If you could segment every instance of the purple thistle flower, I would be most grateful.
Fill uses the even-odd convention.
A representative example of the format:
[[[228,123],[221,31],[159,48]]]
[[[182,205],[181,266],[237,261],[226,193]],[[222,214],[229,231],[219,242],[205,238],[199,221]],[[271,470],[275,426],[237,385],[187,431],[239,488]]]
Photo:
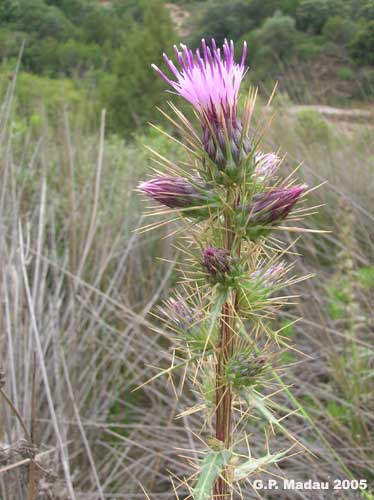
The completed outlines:
[[[260,182],[266,182],[274,175],[278,168],[280,163],[280,158],[274,153],[259,153],[254,156],[254,174]]]
[[[218,120],[222,111],[229,116],[236,117],[238,94],[241,82],[246,71],[245,62],[247,48],[244,42],[241,64],[236,64],[234,60],[234,45],[231,40],[230,45],[226,40],[222,48],[223,54],[221,54],[221,49],[217,47],[213,38],[211,48],[202,39],[202,56],[198,48],[195,54],[186,46],[181,44],[182,52],[174,45],[174,50],[180,67],[179,71],[165,53],[164,59],[168,67],[175,77],[176,81],[169,79],[156,65],[152,66],[176,92],[192,104],[198,112],[206,114],[212,121]]]
[[[247,211],[249,215],[249,221],[250,225],[263,225],[274,224],[286,218],[306,188],[306,185],[300,185],[287,188],[275,188],[270,191],[256,194],[254,195],[252,203],[248,206]]]
[[[138,188],[144,194],[158,202],[170,208],[176,209],[181,208],[187,208],[206,204],[209,197],[207,193],[210,191],[207,185],[203,183],[200,179],[197,179],[195,185],[201,187],[201,189],[199,189],[182,177],[166,176],[161,176],[141,183]]]
[[[202,54],[198,48],[194,54],[187,46],[181,44],[181,52],[176,45],[174,49],[179,68],[174,65],[173,61],[163,54],[165,62],[175,79],[169,78],[156,65],[152,66],[170,86],[181,96],[193,105],[200,115],[203,128],[203,140],[204,148],[212,159],[221,169],[225,166],[227,159],[227,139],[231,149],[231,154],[235,162],[239,163],[242,152],[247,153],[251,150],[247,141],[241,141],[242,129],[240,121],[237,116],[238,95],[241,83],[247,70],[245,63],[247,47],[244,42],[240,65],[234,61],[234,42],[225,40],[222,49],[218,48],[213,38],[210,48],[203,38],[202,43]],[[243,151],[238,151],[241,144]]]
[[[232,266],[232,258],[229,251],[223,248],[209,246],[203,250],[203,257],[202,262],[204,270],[212,276],[218,280],[224,278],[226,274],[230,273]]]

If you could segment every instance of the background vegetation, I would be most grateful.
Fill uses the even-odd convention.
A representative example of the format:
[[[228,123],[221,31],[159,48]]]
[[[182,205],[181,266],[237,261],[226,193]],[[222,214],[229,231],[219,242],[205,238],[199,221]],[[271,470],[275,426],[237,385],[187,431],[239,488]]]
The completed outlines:
[[[35,87],[30,81],[23,91],[45,95],[45,87],[53,87],[51,98],[60,92],[54,81],[69,78],[74,80],[75,90],[83,94],[89,92],[97,114],[104,105],[109,110],[108,123],[110,130],[127,135],[142,127],[153,115],[154,106],[162,102],[164,84],[149,68],[152,63],[161,64],[161,54],[178,40],[197,46],[201,38],[215,37],[219,43],[226,37],[240,41],[247,40],[250,48],[251,83],[260,84],[270,92],[275,79],[279,81],[281,91],[286,91],[295,102],[304,102],[308,98],[347,105],[348,99],[363,100],[373,97],[374,81],[374,3],[370,0],[291,0],[177,1],[164,7],[162,0],[139,1],[55,0],[2,0],[0,7],[0,56],[10,72],[18,55],[21,43],[25,40],[25,49],[22,60],[22,72],[39,76]]]
[[[202,425],[197,414],[174,419],[196,396],[191,390],[176,400],[172,384],[161,378],[134,394],[131,390],[171,362],[167,335],[149,313],[168,296],[168,287],[175,282],[173,237],[163,238],[174,227],[150,233],[134,231],[149,222],[140,217],[143,206],[134,190],[139,180],[147,177],[150,168],[145,144],[178,161],[182,154],[178,147],[147,126],[148,119],[167,127],[155,105],[166,109],[165,84],[150,70],[150,63],[162,64],[160,55],[179,40],[196,44],[201,37],[248,39],[250,69],[246,84],[260,84],[260,99],[255,121],[263,124],[273,116],[268,148],[288,152],[284,167],[287,172],[304,160],[300,175],[310,186],[329,181],[313,193],[311,203],[324,205],[307,222],[308,227],[329,230],[329,234],[306,235],[298,241],[294,256],[300,274],[315,272],[317,276],[300,286],[298,304],[289,307],[279,322],[297,349],[288,358],[290,368],[285,382],[292,386],[297,402],[283,393],[276,399],[286,413],[301,406],[301,416],[290,415],[288,428],[317,458],[304,453],[284,461],[274,473],[297,479],[363,478],[373,485],[374,413],[372,392],[374,368],[372,302],[374,287],[373,248],[374,129],[370,110],[373,85],[374,4],[369,1],[322,0],[183,1],[165,5],[160,1],[4,0],[0,3],[1,105],[0,114],[0,277],[2,377],[0,390],[15,404],[27,433],[9,405],[2,403],[0,431],[0,498],[25,498],[35,482],[40,499],[145,498],[140,482],[153,500],[175,498],[169,476],[191,474],[191,469],[179,456],[186,447],[197,460],[199,447],[192,433]],[[348,109],[327,115],[325,108],[310,105],[340,104]],[[279,80],[279,91],[271,107],[265,106],[275,80]],[[42,469],[25,464],[36,453]],[[314,499],[331,499],[331,492],[314,492]],[[289,498],[289,493],[267,493],[264,498]],[[340,498],[361,498],[360,492],[347,491]],[[244,498],[257,498],[249,485]],[[262,445],[253,437],[253,450]],[[302,491],[292,498],[308,498]]]

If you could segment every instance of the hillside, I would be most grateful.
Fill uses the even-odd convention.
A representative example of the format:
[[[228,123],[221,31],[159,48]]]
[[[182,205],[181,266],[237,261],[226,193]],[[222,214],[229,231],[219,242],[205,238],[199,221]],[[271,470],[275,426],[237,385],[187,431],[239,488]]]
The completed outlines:
[[[373,97],[374,77],[374,1],[365,0],[236,0],[232,2],[216,1],[192,1],[175,1],[179,8],[188,12],[181,29],[190,33],[189,40],[196,44],[201,37],[209,38],[214,37],[220,42],[226,37],[236,40],[247,40],[250,48],[249,53],[252,79],[271,87],[275,79],[279,81],[280,89],[287,92],[294,100],[301,102],[311,99],[318,101],[341,103],[345,99],[367,100]]]
[[[22,58],[22,70],[41,79],[36,88],[55,88],[54,80],[71,79],[75,91],[89,93],[91,101],[98,111],[104,106],[109,110],[108,127],[121,134],[134,132],[134,125],[140,129],[150,118],[155,105],[159,103],[163,84],[149,68],[152,63],[162,64],[161,53],[179,41],[196,45],[202,37],[214,37],[219,42],[228,37],[240,42],[247,40],[250,48],[248,60],[251,70],[251,83],[260,85],[265,92],[270,92],[275,81],[279,81],[279,92],[287,94],[296,103],[319,103],[346,106],[350,101],[368,101],[374,96],[374,5],[372,0],[277,0],[193,1],[163,2],[159,0],[144,1],[48,0],[2,0],[0,7],[0,55],[4,74],[11,72],[23,41],[25,46]],[[124,107],[128,110],[127,114],[120,112]]]

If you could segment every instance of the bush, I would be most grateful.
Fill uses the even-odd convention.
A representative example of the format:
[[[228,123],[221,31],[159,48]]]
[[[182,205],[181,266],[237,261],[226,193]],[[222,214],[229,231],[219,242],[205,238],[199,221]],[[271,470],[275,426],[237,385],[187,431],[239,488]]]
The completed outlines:
[[[324,25],[322,32],[325,38],[339,45],[348,45],[353,39],[355,35],[357,28],[356,23],[348,19],[343,18],[339,16],[335,16],[328,19]]]
[[[34,34],[35,37],[42,38],[52,36],[57,39],[63,40],[72,35],[74,31],[74,26],[64,15],[61,10],[53,6],[46,6],[42,0],[18,0],[17,2],[13,0],[6,0],[5,4],[0,11],[0,24],[11,25],[13,29],[23,31]]]
[[[112,13],[103,10],[103,8],[96,8],[89,11],[80,25],[82,29],[84,38],[86,42],[102,45],[106,42],[113,46],[119,46],[122,33],[122,21]]]
[[[330,16],[343,15],[348,12],[347,3],[342,0],[303,0],[300,4],[296,11],[297,27],[303,31],[306,31],[313,34],[320,34],[324,25]]]
[[[59,40],[65,40],[74,35],[75,27],[64,15],[58,8],[52,6],[47,8],[44,5],[42,11],[39,11],[39,15],[35,17],[33,26],[29,24],[30,21],[28,15],[25,14],[23,28],[26,32],[29,30],[37,34],[38,38],[53,37]]]
[[[23,65],[26,70],[37,73],[44,73],[50,76],[55,76],[64,69],[59,66],[58,51],[59,53],[59,42],[53,38],[46,38],[35,43],[29,42],[26,46],[23,58]]]
[[[68,104],[78,104],[82,98],[82,94],[71,80],[65,79],[56,80],[29,74],[23,72],[19,74],[17,85],[18,85],[18,104],[21,108],[24,116],[28,116],[27,110],[35,111],[35,103],[42,102],[51,110],[60,110],[63,103]]]
[[[99,66],[102,59],[102,52],[99,46],[95,44],[91,44],[87,45],[73,40],[69,40],[64,44],[59,46],[58,56],[60,67],[65,68],[65,74],[71,75],[77,72],[81,75],[91,68]]]
[[[366,290],[371,291],[369,290],[374,290],[374,266],[370,267],[361,267],[357,272],[358,280],[361,286]]]
[[[209,39],[214,37],[218,43],[222,43],[225,38],[235,39],[239,38],[241,34],[245,33],[255,27],[255,22],[250,16],[248,12],[248,3],[244,1],[236,1],[228,3],[218,4],[206,9],[204,14],[198,24],[197,35],[195,38],[195,44],[197,45],[202,37]]]
[[[362,27],[351,44],[350,49],[353,58],[359,63],[366,65],[370,65],[374,64],[374,21],[370,21]]]
[[[61,10],[69,20],[75,24],[77,23],[81,23],[86,13],[93,7],[90,6],[95,5],[91,2],[87,2],[83,0],[45,0],[45,3],[48,5],[54,6]]]
[[[7,30],[9,29],[0,29],[0,58],[4,59],[5,58],[10,58],[17,57],[19,53],[22,43],[25,38],[26,34],[22,32]]]
[[[370,67],[361,68],[358,74],[360,83],[361,84],[360,93],[358,97],[366,99],[370,97],[374,96],[374,68]]]
[[[350,67],[344,66],[340,68],[339,68],[337,72],[337,75],[340,80],[347,81],[352,81],[355,79],[355,75],[353,71]]]
[[[358,16],[360,18],[362,18],[368,21],[374,20],[374,0],[369,0],[367,3],[360,8]]]
[[[285,59],[289,59],[294,47],[296,38],[296,33],[295,20],[289,16],[286,16],[279,13],[266,20],[261,29],[257,31],[258,43],[263,46],[266,46],[275,56],[281,60]]]
[[[243,36],[241,40],[247,40],[250,48],[250,57],[252,55],[251,65],[256,73],[256,78],[264,80],[275,79],[279,77],[279,71],[282,70],[283,62],[290,64],[293,58],[295,48],[298,35],[295,26],[295,20],[288,16],[277,13],[274,16],[266,20],[262,27]]]
[[[131,133],[148,121],[154,113],[155,106],[163,100],[162,90],[166,87],[163,81],[155,72],[150,69],[152,63],[163,65],[162,52],[166,50],[172,50],[174,39],[171,23],[168,13],[163,7],[161,0],[152,0],[152,2],[144,2],[144,20],[142,24],[134,23],[132,29],[126,35],[120,49],[116,54],[113,66],[114,78],[105,80],[105,86],[102,90],[108,104],[109,111],[108,122],[110,126],[120,130],[124,133]]]
[[[323,43],[321,43],[321,37],[313,36],[314,37],[301,33],[297,35],[298,37],[297,43],[295,48],[296,54],[299,59],[303,61],[307,59],[313,58],[321,53],[323,49]]]

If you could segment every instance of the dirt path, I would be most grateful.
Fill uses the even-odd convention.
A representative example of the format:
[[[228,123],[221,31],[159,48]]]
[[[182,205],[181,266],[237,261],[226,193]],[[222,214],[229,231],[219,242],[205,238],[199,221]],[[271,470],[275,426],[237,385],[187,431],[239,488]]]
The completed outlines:
[[[169,10],[171,19],[174,25],[176,31],[179,36],[183,37],[187,37],[190,33],[190,29],[186,27],[186,22],[190,16],[189,12],[181,7],[175,4],[169,3],[165,3],[165,7]]]
[[[294,105],[289,108],[289,110],[292,114],[296,114],[302,111],[306,111],[310,110],[315,111],[321,114],[327,118],[327,119],[343,121],[373,121],[374,125],[374,111],[372,110],[356,108],[357,109],[352,109],[338,108],[325,105]]]

